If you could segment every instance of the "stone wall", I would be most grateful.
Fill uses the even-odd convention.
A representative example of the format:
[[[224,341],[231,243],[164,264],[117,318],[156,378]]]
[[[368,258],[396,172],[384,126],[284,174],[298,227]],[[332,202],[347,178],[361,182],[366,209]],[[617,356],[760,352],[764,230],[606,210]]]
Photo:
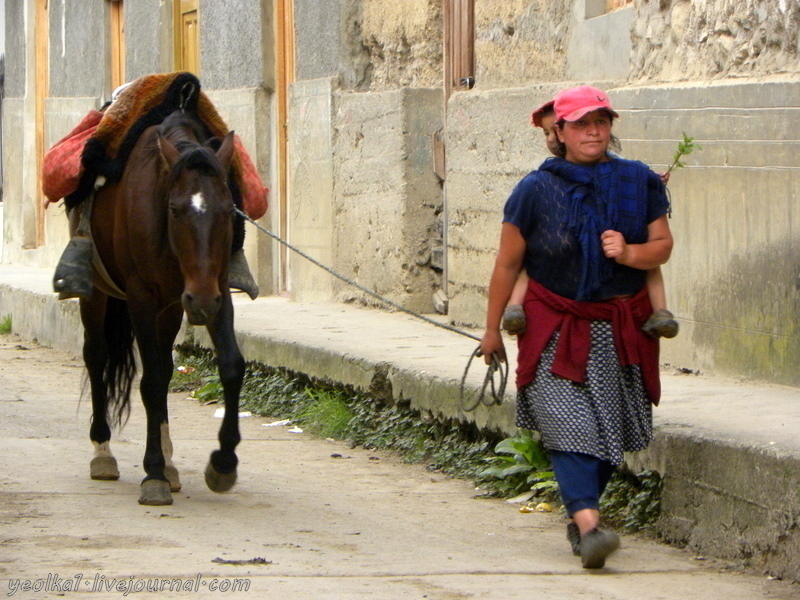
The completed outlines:
[[[547,82],[601,80],[613,80],[634,82],[695,81],[733,77],[798,73],[800,69],[798,31],[800,24],[800,4],[791,0],[636,0],[632,6],[597,16],[587,16],[589,0],[558,2],[542,0],[511,0],[501,3],[475,3],[476,89],[510,88]]]
[[[124,7],[126,47],[125,65],[126,79],[130,81],[147,74],[173,71],[172,50],[172,3],[159,3],[158,10],[154,10],[153,3],[135,2],[127,2]]]
[[[334,264],[333,219],[334,204],[333,175],[334,168],[333,143],[334,94],[337,79],[332,78],[296,82],[291,87],[289,114],[292,132],[288,142],[289,196],[286,209],[290,224],[290,242],[315,260],[327,265]],[[330,301],[333,297],[334,280],[329,274],[294,252],[288,253],[290,287],[293,299],[299,301]]]
[[[504,203],[519,180],[549,156],[541,132],[530,124],[531,112],[554,94],[560,87],[551,85],[527,88],[455,93],[449,101],[446,135],[447,145],[447,168],[446,187],[447,209],[447,255],[448,273],[447,290],[450,301],[450,318],[457,324],[479,325],[483,323],[486,305],[486,291],[498,243]]]
[[[410,87],[420,88],[439,87],[443,84],[442,59],[443,30],[441,0],[396,0],[390,3],[383,0],[362,0],[361,5],[361,15],[360,26],[350,31],[352,45],[362,47],[369,54],[369,78],[371,90],[383,90]]]
[[[330,77],[339,77],[340,63],[345,25],[345,16],[354,10],[358,3],[354,0],[346,0],[339,2],[320,2],[316,0],[293,0],[295,26],[295,77],[297,81],[315,80]],[[364,80],[362,63],[366,64],[357,47],[353,49],[352,71],[359,73],[354,79]]]
[[[224,90],[259,87],[264,83],[266,70],[270,70],[274,67],[265,65],[265,56],[267,51],[271,57],[274,43],[271,27],[265,27],[266,23],[272,23],[269,19],[265,20],[262,11],[263,0],[230,0],[222,2],[204,0],[200,4],[200,66],[203,84],[210,89]]]
[[[17,144],[3,144],[5,200],[4,211],[3,261],[47,268],[54,266],[68,237],[62,205],[48,207],[41,224],[37,212],[39,182],[35,141],[36,120],[35,73],[30,67],[34,54],[33,5],[9,1],[7,19],[10,50],[7,65],[7,99],[3,116],[6,138],[18,140]],[[223,119],[240,135],[266,186],[270,186],[273,157],[272,94],[267,91],[265,79],[274,78],[273,67],[265,67],[266,58],[273,59],[271,23],[265,0],[238,0],[236,5],[228,3],[222,11],[215,3],[202,3],[200,31],[202,53],[200,79]],[[49,96],[44,104],[45,149],[50,147],[81,120],[90,108],[98,108],[110,97],[108,3],[102,3],[103,10],[91,9],[87,3],[54,3],[49,5]],[[126,30],[126,76],[129,81],[146,74],[173,71],[172,22],[171,3],[159,3],[158,10],[149,3],[130,3],[125,6]],[[276,290],[277,266],[271,240],[262,240],[254,231],[247,236],[245,251],[264,294]],[[44,232],[44,244],[39,245],[40,232]],[[233,46],[223,40],[238,39]]]
[[[25,91],[26,73],[29,53],[26,48],[26,39],[27,33],[25,24],[34,12],[34,7],[23,0],[14,0],[5,2],[5,38],[6,42],[5,83],[5,98],[18,98],[24,96]]]
[[[637,0],[635,4],[636,17],[632,35],[633,51],[630,77],[632,81],[696,81],[728,77],[757,76],[800,72],[800,56],[798,52],[798,31],[800,27],[800,3],[790,0],[668,0],[657,2]]]
[[[566,78],[568,45],[573,27],[572,8],[569,2],[556,2],[545,0],[507,0],[503,2],[475,2],[475,43],[476,89],[488,89],[504,87],[516,87],[545,81],[562,81]]]
[[[296,44],[296,80],[311,80],[324,77],[337,77],[342,90],[379,91],[404,87],[440,87],[443,81],[442,64],[442,31],[441,0],[397,0],[391,3],[380,0],[345,0],[322,3],[315,0],[295,0]]]

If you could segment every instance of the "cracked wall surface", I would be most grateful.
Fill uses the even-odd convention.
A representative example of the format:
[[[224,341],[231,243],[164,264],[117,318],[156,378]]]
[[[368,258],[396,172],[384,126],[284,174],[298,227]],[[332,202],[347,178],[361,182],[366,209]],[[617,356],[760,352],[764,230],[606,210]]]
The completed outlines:
[[[730,77],[757,76],[798,73],[800,69],[800,56],[798,52],[800,21],[800,3],[788,0],[664,0],[657,2],[636,1],[635,6],[635,22],[631,36],[633,45],[630,81],[692,81]]]

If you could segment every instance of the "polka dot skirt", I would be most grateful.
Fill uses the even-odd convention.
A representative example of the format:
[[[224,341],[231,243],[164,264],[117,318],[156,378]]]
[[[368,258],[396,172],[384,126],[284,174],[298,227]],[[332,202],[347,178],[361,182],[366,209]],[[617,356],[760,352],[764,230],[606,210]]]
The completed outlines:
[[[586,382],[579,384],[552,374],[550,370],[554,357],[558,334],[554,335],[542,355],[534,381],[520,390],[517,396],[517,427],[539,431],[546,449],[588,454],[618,465],[624,461],[624,452],[643,450],[653,438],[652,427],[652,406],[645,393],[638,364],[625,367],[620,365],[613,337],[612,327],[610,321],[593,321],[591,325],[591,348],[588,361]]]

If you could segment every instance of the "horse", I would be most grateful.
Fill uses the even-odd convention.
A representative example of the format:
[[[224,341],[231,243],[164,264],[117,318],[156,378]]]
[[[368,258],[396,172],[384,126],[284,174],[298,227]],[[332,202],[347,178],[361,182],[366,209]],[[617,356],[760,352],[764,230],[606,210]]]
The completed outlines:
[[[80,314],[84,329],[83,355],[93,402],[90,437],[95,449],[90,465],[91,479],[112,480],[120,478],[117,463],[110,449],[111,421],[121,424],[129,413],[132,383],[137,370],[134,352],[135,340],[141,363],[140,391],[147,417],[146,440],[139,503],[145,505],[168,505],[182,484],[172,460],[172,445],[169,435],[167,396],[174,365],[172,351],[184,314],[191,325],[206,327],[216,350],[220,379],[224,391],[225,413],[218,435],[219,448],[212,452],[205,471],[206,484],[213,492],[226,492],[235,485],[238,461],[235,450],[241,438],[238,424],[239,398],[246,366],[234,335],[231,294],[228,284],[228,266],[232,244],[235,207],[227,177],[234,155],[233,131],[221,139],[212,137],[197,115],[179,108],[158,124],[146,128],[133,146],[119,181],[101,186],[95,193],[90,212],[91,236],[94,249],[91,297],[80,299]]]

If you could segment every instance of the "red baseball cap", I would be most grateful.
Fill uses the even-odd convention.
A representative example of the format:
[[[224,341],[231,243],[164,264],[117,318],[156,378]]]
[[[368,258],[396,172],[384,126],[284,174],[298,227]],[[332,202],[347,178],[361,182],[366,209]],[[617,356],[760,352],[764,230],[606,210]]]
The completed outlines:
[[[599,89],[588,85],[583,85],[563,90],[556,95],[554,101],[555,117],[557,122],[563,121],[576,121],[588,113],[600,109],[605,109],[616,118],[620,117],[612,108],[606,93]]]
[[[532,124],[536,127],[542,127],[542,119],[546,112],[554,112],[554,100],[550,100],[538,108],[533,112],[531,116],[531,120]]]

